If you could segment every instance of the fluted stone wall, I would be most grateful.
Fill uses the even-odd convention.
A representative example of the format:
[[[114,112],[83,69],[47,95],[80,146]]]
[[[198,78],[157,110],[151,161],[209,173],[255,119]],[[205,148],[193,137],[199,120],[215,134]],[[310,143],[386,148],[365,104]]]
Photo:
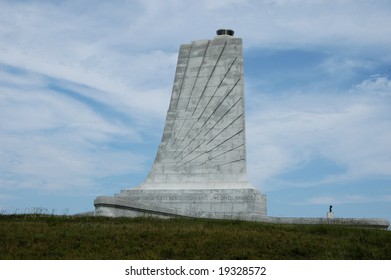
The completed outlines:
[[[171,99],[161,143],[154,163],[145,183],[161,183],[162,187],[168,183],[220,183],[247,182],[244,106],[244,93],[242,47],[242,39],[229,36],[218,36],[213,40],[207,40],[195,41],[190,44],[182,45],[180,49]]]

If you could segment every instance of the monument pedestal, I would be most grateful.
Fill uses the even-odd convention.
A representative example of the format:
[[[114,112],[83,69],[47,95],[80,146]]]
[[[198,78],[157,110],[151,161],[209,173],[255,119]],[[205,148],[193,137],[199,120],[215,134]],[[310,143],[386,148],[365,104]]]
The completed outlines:
[[[219,219],[231,219],[248,220],[250,216],[267,215],[266,202],[266,196],[258,193],[254,188],[240,189],[146,189],[136,188],[134,189],[122,190],[121,193],[112,197],[99,197],[95,199],[96,214],[104,216],[127,216],[131,217],[146,216],[173,217],[177,217],[181,216],[186,217]]]

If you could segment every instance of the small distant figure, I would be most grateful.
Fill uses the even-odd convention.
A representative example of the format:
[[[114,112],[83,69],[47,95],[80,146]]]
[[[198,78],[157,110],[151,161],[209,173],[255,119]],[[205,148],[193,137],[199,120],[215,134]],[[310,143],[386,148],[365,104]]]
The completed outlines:
[[[334,206],[330,205],[329,208],[329,212],[327,212],[327,216],[326,214],[327,219],[333,219],[334,217],[334,212],[332,212],[332,207]]]

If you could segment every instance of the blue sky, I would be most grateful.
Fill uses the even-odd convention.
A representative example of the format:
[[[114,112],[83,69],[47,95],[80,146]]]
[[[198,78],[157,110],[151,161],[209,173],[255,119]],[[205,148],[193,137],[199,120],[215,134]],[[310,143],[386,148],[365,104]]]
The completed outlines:
[[[136,186],[144,180],[152,164],[160,141],[174,77],[179,45],[200,39],[212,39],[217,28],[226,27],[235,29],[235,36],[243,38],[244,48],[248,174],[249,181],[268,197],[268,212],[270,216],[324,217],[329,205],[333,205],[336,217],[375,217],[391,219],[391,28],[391,1],[306,1],[302,0],[220,1],[1,1],[0,7],[0,210],[9,212],[41,207],[50,211],[74,213],[93,210],[93,201],[96,196],[117,194],[121,189]]]

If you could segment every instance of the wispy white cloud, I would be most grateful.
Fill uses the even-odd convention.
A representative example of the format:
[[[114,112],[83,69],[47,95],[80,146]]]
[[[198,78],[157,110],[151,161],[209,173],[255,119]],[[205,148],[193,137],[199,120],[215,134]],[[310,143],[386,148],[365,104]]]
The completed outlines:
[[[385,95],[387,96],[391,95],[391,81],[387,76],[383,76],[378,74],[374,74],[368,79],[366,79],[355,86],[355,90],[365,93]]]
[[[320,70],[332,75],[343,74],[345,79],[347,75],[348,76],[352,76],[357,70],[370,70],[376,67],[377,62],[372,59],[353,56],[347,56],[346,54],[340,55],[342,54],[334,54],[329,57],[319,66]]]

